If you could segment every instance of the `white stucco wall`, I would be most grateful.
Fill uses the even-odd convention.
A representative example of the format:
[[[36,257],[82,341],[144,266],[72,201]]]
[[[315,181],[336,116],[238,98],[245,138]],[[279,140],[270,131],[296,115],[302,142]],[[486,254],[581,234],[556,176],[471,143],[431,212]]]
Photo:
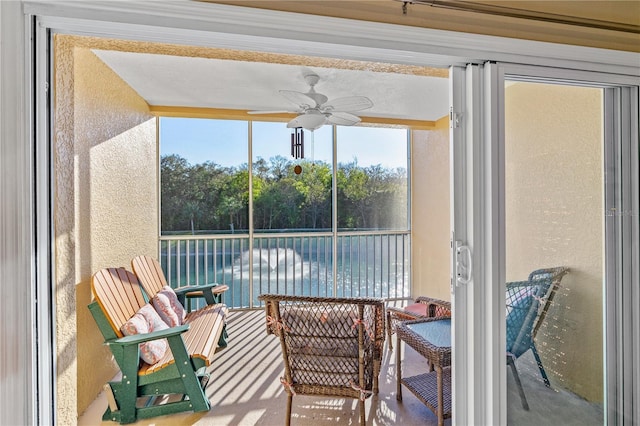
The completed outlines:
[[[421,130],[412,132],[412,151],[411,160],[412,180],[411,184],[412,196],[411,200],[412,246],[412,297],[427,296],[449,301],[451,297],[450,292],[450,191],[449,131],[448,116],[438,121],[438,128],[434,130]]]
[[[91,276],[100,268],[118,266],[130,267],[131,258],[139,254],[157,255],[157,152],[155,118],[149,114],[147,103],[89,50],[94,40],[80,37],[55,36],[56,82],[56,123],[54,144],[56,273],[55,295],[56,299],[57,381],[58,396],[57,416],[60,424],[72,424],[98,394],[103,386],[117,371],[108,348],[103,346],[103,338],[87,308],[92,299],[90,285]]]

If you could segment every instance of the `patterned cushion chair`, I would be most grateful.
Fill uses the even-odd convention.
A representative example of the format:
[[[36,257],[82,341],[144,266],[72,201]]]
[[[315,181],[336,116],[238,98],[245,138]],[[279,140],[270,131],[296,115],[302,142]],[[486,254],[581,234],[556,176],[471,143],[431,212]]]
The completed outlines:
[[[268,334],[275,334],[280,338],[284,364],[284,377],[280,378],[288,395],[286,425],[290,425],[293,395],[314,395],[356,398],[360,400],[360,423],[365,426],[365,401],[370,395],[378,393],[378,382],[385,335],[384,326],[384,300],[375,298],[330,298],[265,294],[258,297],[265,305]]]

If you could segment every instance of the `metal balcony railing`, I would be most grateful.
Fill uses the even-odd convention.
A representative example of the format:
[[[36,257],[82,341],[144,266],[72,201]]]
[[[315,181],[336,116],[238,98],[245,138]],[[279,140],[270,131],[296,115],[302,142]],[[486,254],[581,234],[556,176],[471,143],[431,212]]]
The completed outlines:
[[[250,308],[262,306],[256,297],[263,293],[296,294],[338,297],[350,297],[365,296],[397,299],[410,297],[409,269],[410,265],[410,233],[406,231],[368,231],[364,232],[339,232],[334,243],[334,233],[301,233],[253,234],[253,245],[248,234],[220,235],[160,236],[160,260],[170,285],[175,288],[187,285],[198,285],[214,282],[228,284],[230,289],[225,296],[225,303],[231,308]]]

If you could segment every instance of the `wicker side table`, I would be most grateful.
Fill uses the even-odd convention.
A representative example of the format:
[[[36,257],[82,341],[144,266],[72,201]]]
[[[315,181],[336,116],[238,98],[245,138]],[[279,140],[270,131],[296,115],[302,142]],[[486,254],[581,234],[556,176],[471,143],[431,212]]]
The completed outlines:
[[[445,418],[450,418],[452,413],[451,388],[451,318],[426,318],[412,321],[400,322],[396,325],[397,343],[396,359],[397,371],[397,400],[402,401],[402,389],[400,385],[404,385],[430,409],[435,413],[438,419],[438,425],[443,426]],[[401,341],[405,342],[428,360],[434,371],[405,378],[401,378]]]
[[[392,336],[395,332],[396,324],[401,321],[416,320],[421,318],[440,317],[451,317],[451,306],[450,302],[434,298],[423,296],[418,296],[412,304],[404,307],[399,307],[387,306],[387,318],[388,348],[393,351]]]

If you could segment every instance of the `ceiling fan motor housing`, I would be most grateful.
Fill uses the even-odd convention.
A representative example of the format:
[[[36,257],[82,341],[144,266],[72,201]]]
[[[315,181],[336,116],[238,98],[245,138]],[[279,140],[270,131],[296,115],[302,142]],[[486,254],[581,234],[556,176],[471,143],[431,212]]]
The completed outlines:
[[[318,93],[317,93],[312,87],[309,92],[305,94],[316,102],[315,103],[317,104],[309,106],[312,108],[316,108],[322,105],[328,101],[328,97],[322,94]]]
[[[313,88],[319,81],[319,76],[316,74],[312,72],[308,72],[303,75],[303,76],[307,84],[311,86]]]

